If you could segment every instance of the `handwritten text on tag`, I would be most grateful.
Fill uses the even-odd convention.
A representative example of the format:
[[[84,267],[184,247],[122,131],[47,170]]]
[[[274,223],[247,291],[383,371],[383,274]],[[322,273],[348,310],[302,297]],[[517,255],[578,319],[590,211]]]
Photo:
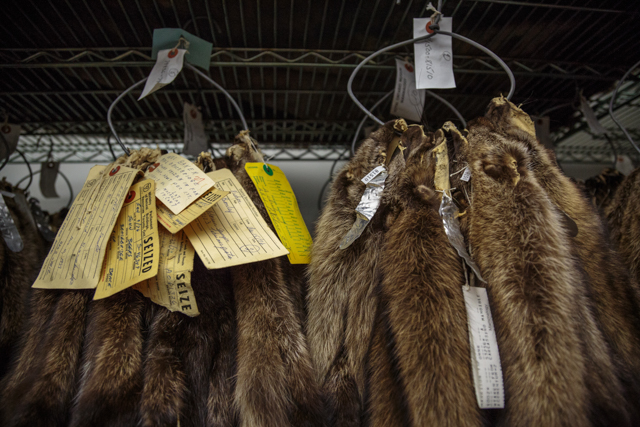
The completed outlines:
[[[499,352],[486,289],[479,287],[462,286],[462,288],[467,312],[471,352],[472,369],[477,401],[480,409],[504,408],[504,392],[502,371]]]
[[[159,242],[156,212],[155,184],[153,180],[146,180],[133,185],[128,193],[108,244],[102,273],[94,296],[96,300],[108,297],[146,279],[156,276],[158,270]]]
[[[308,264],[310,260],[310,250],[313,243],[311,236],[302,217],[295,195],[285,175],[278,167],[261,163],[246,163],[245,169],[252,180],[262,200],[277,233],[282,243],[289,250],[288,259],[293,264]]]
[[[228,192],[212,188],[185,209],[180,214],[175,215],[160,202],[157,207],[158,213],[158,219],[163,226],[171,233],[175,233],[181,230],[187,225],[198,217],[210,208],[222,198],[226,196]]]
[[[246,192],[229,169],[221,169],[209,173],[215,179],[217,188],[230,193],[188,225],[184,229],[199,256],[208,269],[215,269],[265,260],[288,254],[289,252],[271,230],[262,217]]]
[[[419,122],[421,121],[425,100],[425,91],[416,89],[416,80],[413,66],[409,63],[400,59],[396,59],[396,63],[397,73],[392,105],[390,112],[392,115]]]
[[[105,166],[96,166],[91,169],[88,177],[81,191],[75,199],[69,212],[62,226],[58,232],[52,247],[33,286],[35,288],[64,289],[94,289],[98,284],[108,241],[132,183],[139,171],[122,166],[117,166],[110,171],[104,171],[104,177],[101,173]]]
[[[456,88],[453,70],[453,61],[452,40],[450,36],[439,34],[436,35],[422,42],[414,43],[416,89],[451,88]],[[414,18],[413,23],[413,34],[414,38],[420,37],[428,35],[427,25],[430,24],[430,18]],[[439,25],[441,30],[451,32],[452,30],[452,18],[441,18]]]
[[[156,182],[156,195],[159,200],[176,215],[178,214],[207,191],[214,186],[214,181],[191,162],[185,158],[175,153],[170,153],[164,155],[155,163],[147,169],[146,177],[152,179]]]
[[[159,51],[158,53],[156,62],[146,82],[142,93],[138,99],[139,100],[169,84],[174,80],[182,69],[185,53],[188,52],[184,49],[167,49]]]

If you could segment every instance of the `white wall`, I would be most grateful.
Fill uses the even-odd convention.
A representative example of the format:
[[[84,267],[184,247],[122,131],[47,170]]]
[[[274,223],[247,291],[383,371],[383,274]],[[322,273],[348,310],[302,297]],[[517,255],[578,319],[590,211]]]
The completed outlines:
[[[271,163],[281,168],[285,173],[296,195],[301,212],[310,232],[313,236],[315,223],[319,215],[317,205],[319,192],[328,178],[333,161],[272,161]],[[44,210],[55,213],[67,204],[69,193],[67,186],[63,179],[59,176],[56,185],[57,192],[62,197],[55,199],[46,199],[42,197],[39,187],[39,175],[36,175],[30,189],[31,195],[39,199]],[[80,191],[90,169],[95,164],[81,163],[82,164],[62,164],[60,169],[71,181],[75,195]],[[562,167],[566,174],[577,179],[584,180],[598,174],[610,164],[594,165],[572,164],[564,163]],[[11,165],[6,166],[0,173],[0,177],[6,177],[13,184],[28,174],[26,165]],[[334,175],[347,163],[340,160],[334,169]],[[39,170],[40,165],[33,165],[34,170]],[[330,188],[326,188],[325,196],[327,196]],[[20,186],[24,188],[26,181]]]

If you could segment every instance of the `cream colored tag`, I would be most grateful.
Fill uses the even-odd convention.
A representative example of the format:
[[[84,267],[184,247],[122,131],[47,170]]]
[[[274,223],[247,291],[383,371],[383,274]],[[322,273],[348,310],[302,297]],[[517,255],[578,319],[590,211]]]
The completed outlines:
[[[200,315],[191,283],[191,273],[194,261],[194,249],[183,231],[172,234],[159,226],[160,246],[160,254],[158,275],[133,287],[155,303],[163,306],[171,311],[178,311],[192,317]]]
[[[434,182],[435,184],[436,190],[443,191],[447,191],[450,189],[449,170],[449,161],[446,140],[433,149],[433,153],[436,157],[436,166]]]
[[[108,244],[106,255],[101,276],[94,296],[94,300],[105,298],[152,277],[157,276],[160,247],[156,214],[155,184],[153,180],[144,180],[132,186],[126,198]]]
[[[310,260],[310,250],[313,243],[311,236],[302,217],[295,195],[285,175],[278,167],[261,163],[245,163],[245,170],[252,180],[263,202],[276,231],[283,245],[289,252],[288,257],[291,264],[308,264]]]
[[[265,260],[288,254],[289,252],[267,225],[248,195],[229,169],[221,169],[209,173],[215,178],[217,188],[231,193],[184,228],[186,233],[205,266],[209,269],[222,268]]]
[[[118,166],[100,176],[105,166],[93,166],[83,187],[74,201],[71,209],[57,235],[50,251],[33,286],[35,288],[66,289],[94,289],[99,281],[108,241],[131,185],[139,170]]]
[[[158,216],[158,220],[170,233],[175,233],[181,230],[188,224],[194,220],[220,200],[222,198],[226,196],[229,192],[220,190],[213,188],[199,198],[179,214],[175,215],[165,206],[160,202],[157,207]]]
[[[472,369],[477,401],[480,409],[504,408],[504,393],[503,378],[497,341],[489,305],[487,293],[485,288],[469,286],[462,287],[467,312],[471,354]]]
[[[210,189],[214,186],[214,181],[187,159],[175,153],[170,153],[164,155],[154,164],[149,167],[145,176],[156,181],[156,196],[171,212],[177,215]]]

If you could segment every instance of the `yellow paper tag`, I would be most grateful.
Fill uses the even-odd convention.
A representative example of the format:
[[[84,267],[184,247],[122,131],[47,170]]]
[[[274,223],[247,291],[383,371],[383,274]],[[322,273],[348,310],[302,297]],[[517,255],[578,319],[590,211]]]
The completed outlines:
[[[288,260],[293,264],[308,264],[310,260],[310,250],[313,242],[299,209],[295,195],[285,175],[278,167],[261,163],[245,163],[245,169],[255,185],[281,241],[285,248],[289,250]]]
[[[214,181],[187,159],[175,153],[164,154],[155,164],[148,167],[145,177],[152,179],[156,182],[156,197],[172,212],[177,215],[188,206],[214,186]]]
[[[222,268],[270,259],[290,253],[267,225],[248,195],[229,169],[221,169],[210,173],[215,180],[218,189],[231,192],[226,197],[184,228],[186,233],[205,266],[209,269]]]
[[[158,275],[133,287],[155,303],[163,306],[171,311],[178,311],[192,317],[200,314],[196,302],[194,293],[191,284],[191,273],[193,269],[194,255],[194,249],[183,231],[173,234],[160,227],[159,231],[161,246]]]
[[[33,286],[35,288],[64,289],[91,289],[96,287],[99,281],[108,241],[125,199],[138,170],[121,166],[116,167],[110,171],[105,171],[103,177],[99,174],[106,168],[102,166],[94,166],[91,170],[83,188],[74,201],[71,209],[57,235],[50,251]]]
[[[158,272],[158,260],[160,248],[156,215],[155,185],[153,180],[144,180],[132,186],[127,196],[109,241],[102,273],[94,296],[94,300],[105,298],[110,296],[144,280],[155,277]]]
[[[158,220],[169,232],[175,233],[181,230],[188,224],[194,220],[220,200],[221,198],[226,196],[228,192],[213,188],[203,195],[190,205],[178,215],[174,215],[167,207],[160,203],[157,205]]]
[[[446,140],[432,150],[436,158],[436,167],[434,181],[435,186],[436,190],[445,191],[450,190],[449,161]]]

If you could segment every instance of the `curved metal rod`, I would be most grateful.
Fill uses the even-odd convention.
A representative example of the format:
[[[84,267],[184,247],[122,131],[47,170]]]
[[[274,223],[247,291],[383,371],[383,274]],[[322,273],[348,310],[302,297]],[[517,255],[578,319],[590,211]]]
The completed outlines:
[[[27,185],[24,189],[23,191],[26,192],[30,187],[33,181],[33,178],[34,174],[31,167],[29,162],[27,161],[26,157],[21,151],[16,149],[15,151],[22,157],[28,169],[29,173],[29,181]],[[18,187],[17,184],[16,187]]]
[[[73,201],[74,195],[71,183],[68,179],[65,174],[58,170],[58,174],[61,175],[66,182],[69,189],[70,195],[69,201],[68,202],[66,206],[66,208],[70,208]],[[17,187],[25,180],[31,176],[32,177],[42,172],[41,171],[40,169],[29,176],[26,176],[19,180],[15,186]]]
[[[124,144],[119,137],[112,122],[111,116],[113,110],[117,104],[125,96],[135,88],[142,84],[146,82],[147,76],[131,86],[120,94],[112,103],[109,108],[107,114],[107,121],[110,128],[116,140],[123,150],[128,157],[130,155],[130,151]]]
[[[116,156],[114,151],[110,140],[111,134],[108,134],[106,140],[108,147],[113,157],[114,162],[115,161],[117,160],[117,156]]]
[[[446,100],[440,96],[429,90],[426,90],[427,95],[428,94],[442,103],[446,106],[456,115],[463,125],[463,128],[466,128],[467,124],[466,120],[463,117],[459,111],[450,103]]]
[[[248,130],[248,126],[241,109],[233,97],[220,85],[208,76],[189,63],[184,63],[185,67],[190,69],[210,83],[219,90],[227,97],[238,114],[242,123],[244,130]],[[128,88],[115,99],[110,106],[107,113],[107,122],[116,140],[128,157],[130,155],[130,151],[124,144],[119,137],[113,125],[111,117],[113,109],[121,99],[134,89],[145,82],[146,82],[147,77],[145,77]]]
[[[351,149],[351,156],[355,155],[355,146],[358,140],[358,137],[362,128],[368,117],[369,116],[365,115],[360,122],[357,128],[352,142]],[[378,106],[384,102],[389,96],[393,95],[394,90],[392,90],[381,98],[371,107],[371,111],[375,110]]]
[[[617,93],[622,84],[627,78],[630,73],[640,65],[640,61],[638,61],[626,72],[622,78],[618,83],[614,91],[610,100],[609,107],[609,114],[618,127],[621,129],[629,141],[640,154],[640,149],[626,129],[621,123],[619,123],[613,112],[613,107]]]
[[[212,79],[206,74],[201,71],[194,66],[188,63],[185,63],[185,66],[209,82],[215,87],[223,93],[231,103],[234,108],[238,114],[242,123],[244,130],[248,130],[248,126],[243,113],[239,106],[235,100],[225,89]]]
[[[0,171],[1,170],[5,167],[9,160],[11,153],[11,151],[10,146],[3,133],[0,130],[0,137],[1,137],[6,150],[6,157],[0,167]]]
[[[471,45],[479,49],[490,56],[497,61],[507,74],[509,78],[511,86],[507,99],[510,100],[516,88],[515,77],[510,69],[505,62],[489,49],[470,39],[452,32],[441,31],[431,26],[434,32],[430,34],[401,42],[388,46],[377,51],[367,57],[355,68],[350,77],[348,82],[347,89],[349,95],[356,105],[368,116],[380,125],[385,125],[382,121],[375,116],[360,103],[353,92],[352,87],[355,77],[361,68],[372,59],[385,52],[413,43],[424,41],[438,34],[448,35]]]
[[[462,124],[465,129],[467,125],[466,121],[457,109],[453,105],[443,98],[433,92],[429,90],[425,90],[426,93],[447,106],[458,118]],[[351,152],[352,156],[355,155],[355,146],[357,142],[361,129],[369,116],[365,115],[358,125],[351,147]],[[394,89],[385,95],[372,106],[370,111],[374,110],[387,98],[394,93]]]

